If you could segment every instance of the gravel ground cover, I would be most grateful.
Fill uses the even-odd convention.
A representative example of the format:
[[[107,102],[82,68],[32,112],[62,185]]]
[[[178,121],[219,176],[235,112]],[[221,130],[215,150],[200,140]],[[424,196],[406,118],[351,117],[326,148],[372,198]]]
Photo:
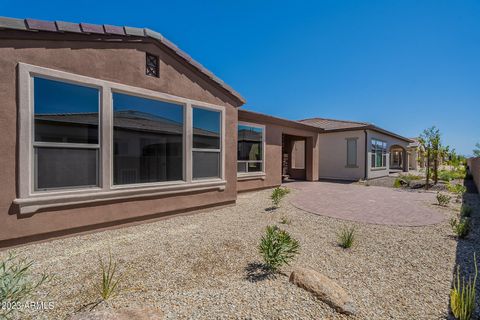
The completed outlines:
[[[14,249],[17,254],[35,260],[34,272],[48,271],[56,276],[44,289],[49,295],[42,300],[55,302],[55,309],[41,313],[25,314],[23,318],[46,319],[64,319],[75,313],[88,303],[96,301],[98,295],[95,286],[100,280],[99,255],[107,258],[109,251],[118,261],[118,272],[122,277],[120,293],[106,303],[100,304],[96,309],[153,306],[163,310],[167,319],[418,319],[445,319],[448,314],[448,298],[456,256],[457,241],[453,236],[447,220],[456,213],[452,209],[439,209],[447,217],[441,224],[421,227],[397,227],[346,222],[332,218],[307,213],[292,206],[287,199],[299,190],[294,190],[276,211],[265,211],[271,204],[269,198],[271,190],[240,194],[237,205],[135,226],[30,245]],[[260,261],[257,247],[266,225],[276,224],[290,232],[301,244],[301,253],[291,266],[282,269],[287,276],[294,266],[308,267],[320,272],[336,281],[350,293],[357,305],[358,313],[355,317],[342,316],[301,289],[289,283],[285,275],[265,279],[258,265]],[[344,250],[336,244],[336,232],[345,225],[357,227],[358,241],[352,249]],[[471,203],[478,215],[478,196],[472,197]],[[279,224],[284,216],[291,224]],[[0,258],[4,258],[8,251],[1,251]]]

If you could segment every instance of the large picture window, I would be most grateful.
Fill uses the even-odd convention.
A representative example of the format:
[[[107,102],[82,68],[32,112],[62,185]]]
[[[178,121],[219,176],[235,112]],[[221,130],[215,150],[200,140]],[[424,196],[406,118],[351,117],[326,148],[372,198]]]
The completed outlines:
[[[99,134],[99,90],[95,88],[41,78],[35,76],[33,80],[34,94],[34,139],[33,143],[34,151],[34,190],[42,190],[94,186],[98,186]]]
[[[18,69],[19,89],[19,146],[18,198],[14,200],[22,213],[31,213],[42,208],[109,199],[132,198],[165,194],[190,192],[196,190],[224,190],[226,183],[224,176],[224,145],[225,107],[137,87],[27,64],[19,63]]]
[[[192,175],[194,179],[216,178],[220,177],[220,171],[221,167],[220,163],[221,153],[221,114],[219,111],[197,107],[192,107],[193,135],[193,141],[192,156],[193,170]]]
[[[264,160],[263,162],[264,154],[264,134],[265,128],[262,126],[243,124],[238,125],[237,168],[237,172],[241,174],[243,173],[247,173],[264,172]]]
[[[371,139],[371,167],[374,168],[384,168],[386,167],[387,143],[383,141],[375,139]]]
[[[182,105],[113,92],[113,181],[115,185],[146,183],[183,180],[183,149],[184,109]]]

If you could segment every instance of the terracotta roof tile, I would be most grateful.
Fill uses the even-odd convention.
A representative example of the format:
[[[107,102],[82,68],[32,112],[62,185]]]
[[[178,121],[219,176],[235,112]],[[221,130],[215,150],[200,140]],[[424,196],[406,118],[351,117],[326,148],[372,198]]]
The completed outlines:
[[[318,127],[326,130],[347,129],[360,128],[365,127],[371,124],[364,122],[359,122],[343,120],[339,120],[322,118],[312,118],[308,119],[300,120],[300,122]]]
[[[49,21],[40,20],[32,19],[26,19],[26,21],[28,28],[32,30],[51,31],[57,31],[57,28],[55,22]]]
[[[85,23],[81,23],[80,25],[82,30],[84,33],[103,34],[105,33],[104,29],[102,25],[91,24]]]
[[[82,31],[79,24],[67,22],[60,21],[56,21],[57,28],[59,31],[66,32],[82,33]]]
[[[110,25],[104,25],[105,32],[108,34],[121,35],[125,35],[125,31],[123,27]]]

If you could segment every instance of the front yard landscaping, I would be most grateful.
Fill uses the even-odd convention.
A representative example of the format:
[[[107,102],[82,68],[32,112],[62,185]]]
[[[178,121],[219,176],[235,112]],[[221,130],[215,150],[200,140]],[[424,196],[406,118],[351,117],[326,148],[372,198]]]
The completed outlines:
[[[54,277],[42,285],[35,299],[53,302],[54,308],[41,313],[27,311],[22,318],[66,319],[77,313],[89,311],[100,296],[98,287],[101,283],[100,257],[107,268],[110,254],[116,265],[115,278],[120,279],[116,293],[105,302],[99,303],[93,310],[132,308],[157,308],[163,312],[165,319],[193,318],[198,319],[232,318],[277,319],[436,319],[449,317],[449,298],[456,262],[467,268],[471,263],[480,235],[475,227],[480,211],[478,194],[466,194],[463,199],[468,202],[470,219],[473,227],[466,238],[457,240],[449,221],[460,216],[460,203],[450,202],[446,208],[435,205],[435,192],[429,205],[444,216],[443,221],[434,225],[405,227],[352,222],[305,212],[293,206],[289,201],[302,190],[292,189],[277,209],[272,209],[271,190],[240,194],[237,205],[140,225],[34,244],[1,252],[0,259],[5,259],[10,251],[34,261],[32,268],[34,274],[50,273]],[[306,291],[289,282],[288,275],[296,267],[313,269],[338,283],[349,294],[356,306],[356,316],[342,315]],[[301,246],[290,266],[283,266],[276,276],[267,275],[258,247],[267,227],[276,225],[290,234]],[[347,250],[340,245],[339,234],[350,229],[355,236]],[[404,195],[410,192],[396,190]]]

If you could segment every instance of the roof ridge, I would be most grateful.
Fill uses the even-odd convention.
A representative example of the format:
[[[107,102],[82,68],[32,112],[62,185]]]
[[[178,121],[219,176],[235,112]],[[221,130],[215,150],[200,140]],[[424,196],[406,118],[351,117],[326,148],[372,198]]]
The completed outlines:
[[[126,36],[134,36],[154,39],[162,44],[174,52],[178,56],[225,90],[243,104],[247,101],[237,92],[231,87],[198,62],[172,42],[159,33],[148,28],[141,28],[125,26],[117,26],[106,24],[76,23],[60,21],[60,20],[51,21],[34,19],[29,18],[23,19],[0,16],[0,29],[9,29],[23,31],[31,31],[35,32],[42,31],[49,32],[86,34]]]
[[[373,123],[357,121],[349,120],[334,119],[330,118],[316,117],[312,117],[314,118],[308,118],[300,120],[297,121],[317,120],[323,120],[341,122],[352,123],[359,124],[370,125]]]

